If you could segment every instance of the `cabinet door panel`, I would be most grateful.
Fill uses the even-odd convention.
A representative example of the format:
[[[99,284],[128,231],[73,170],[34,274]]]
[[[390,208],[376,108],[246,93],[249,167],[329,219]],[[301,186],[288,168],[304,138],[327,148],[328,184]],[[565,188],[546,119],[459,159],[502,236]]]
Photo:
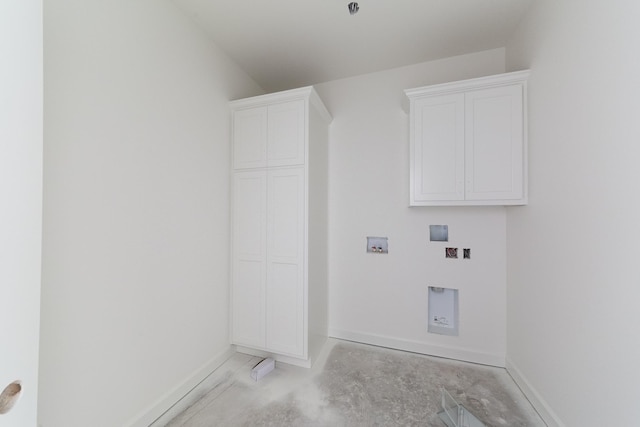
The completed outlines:
[[[303,254],[305,227],[305,192],[304,169],[300,167],[268,171],[268,209],[267,284],[266,299],[267,321],[267,346],[270,350],[304,357],[304,278],[303,273],[304,263]]]
[[[234,238],[234,254],[241,257],[250,257],[254,259],[263,259],[265,255],[267,203],[267,176],[265,171],[248,171],[234,173],[234,196],[233,200]]]
[[[267,154],[269,166],[277,166],[300,165],[304,163],[305,151],[305,103],[302,99],[297,101],[285,102],[269,106],[268,111],[268,149]]]
[[[232,306],[232,339],[234,343],[264,348],[265,344],[264,306],[266,281],[267,185],[267,176],[265,171],[251,171],[234,173],[233,225]]]
[[[268,207],[269,227],[268,232],[269,244],[268,253],[272,257],[291,259],[300,259],[302,252],[304,216],[304,168],[288,168],[268,172],[268,184],[269,192]]]
[[[269,279],[266,298],[267,302],[267,346],[269,350],[296,356],[304,357],[303,350],[303,329],[304,325],[302,292],[303,288],[300,279],[300,265],[296,263],[288,263],[273,261],[269,265]]]
[[[235,344],[264,348],[266,340],[264,319],[265,311],[264,304],[265,296],[264,281],[265,275],[264,262],[258,261],[240,260],[236,259],[234,263],[235,270],[233,287],[232,323],[233,327],[232,340]]]
[[[235,169],[262,167],[266,166],[267,162],[267,107],[257,107],[234,112],[233,121],[233,161]]]
[[[464,196],[464,95],[460,94],[449,95],[422,99],[415,102],[413,120],[414,143],[412,157],[412,202],[435,200],[462,200]]]
[[[467,200],[518,199],[523,198],[523,124],[522,85],[513,85],[468,92],[466,96],[466,147],[465,151],[466,177],[465,191]]]

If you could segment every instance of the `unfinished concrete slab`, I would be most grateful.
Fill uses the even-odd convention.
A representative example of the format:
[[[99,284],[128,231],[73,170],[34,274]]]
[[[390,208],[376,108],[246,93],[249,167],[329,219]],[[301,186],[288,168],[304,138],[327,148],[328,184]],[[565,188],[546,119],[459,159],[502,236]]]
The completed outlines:
[[[238,353],[214,373],[216,379],[210,390],[198,401],[167,424],[171,427],[248,426],[301,426],[308,427],[331,426],[416,426],[445,427],[437,415],[441,408],[441,390],[445,387],[460,404],[467,408],[488,426],[541,427],[545,425],[504,369],[433,357],[330,339],[321,357],[310,370],[279,363],[270,374],[257,382],[250,378],[250,371],[260,359]]]

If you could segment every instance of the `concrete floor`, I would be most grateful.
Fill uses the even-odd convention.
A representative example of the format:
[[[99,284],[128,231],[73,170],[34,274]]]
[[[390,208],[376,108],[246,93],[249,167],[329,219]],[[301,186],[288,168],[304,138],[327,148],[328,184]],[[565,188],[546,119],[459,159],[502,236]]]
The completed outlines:
[[[446,427],[436,414],[440,411],[441,387],[446,388],[458,402],[462,404],[487,426],[541,427],[545,425],[504,369],[420,355],[343,341],[330,339],[325,347],[321,356],[310,370],[277,362],[275,370],[256,383],[250,377],[251,368],[261,359],[237,353],[212,375],[211,385],[198,401],[168,423],[168,427],[255,426],[302,426],[306,427],[335,426],[413,426]]]

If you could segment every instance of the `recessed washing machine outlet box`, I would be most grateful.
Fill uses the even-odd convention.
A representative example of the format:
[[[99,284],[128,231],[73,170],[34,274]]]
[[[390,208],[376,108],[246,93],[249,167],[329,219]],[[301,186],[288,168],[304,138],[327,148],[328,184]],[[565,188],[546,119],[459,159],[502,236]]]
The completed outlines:
[[[388,237],[367,237],[367,252],[372,253],[388,253]]]

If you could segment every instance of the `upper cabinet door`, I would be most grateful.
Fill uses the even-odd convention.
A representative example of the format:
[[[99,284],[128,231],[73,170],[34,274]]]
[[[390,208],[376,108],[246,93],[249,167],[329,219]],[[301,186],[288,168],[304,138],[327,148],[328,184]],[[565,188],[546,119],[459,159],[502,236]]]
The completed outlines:
[[[522,85],[512,85],[467,92],[466,97],[466,111],[465,161],[466,169],[465,196],[466,200],[517,200],[523,198],[523,116]]]
[[[296,101],[284,102],[268,106],[268,127],[267,160],[268,166],[277,166],[300,165],[304,164],[305,156],[305,100],[294,100]]]
[[[233,163],[234,169],[239,169],[265,167],[267,166],[267,107],[258,107],[234,111],[233,116]]]
[[[464,94],[453,94],[419,99],[414,102],[411,120],[412,122],[411,167],[411,203],[431,201],[451,201],[464,200]]]
[[[294,100],[265,106],[236,110],[233,116],[233,169],[242,169],[281,166],[300,165],[304,164],[305,154],[306,117],[304,100]]]

